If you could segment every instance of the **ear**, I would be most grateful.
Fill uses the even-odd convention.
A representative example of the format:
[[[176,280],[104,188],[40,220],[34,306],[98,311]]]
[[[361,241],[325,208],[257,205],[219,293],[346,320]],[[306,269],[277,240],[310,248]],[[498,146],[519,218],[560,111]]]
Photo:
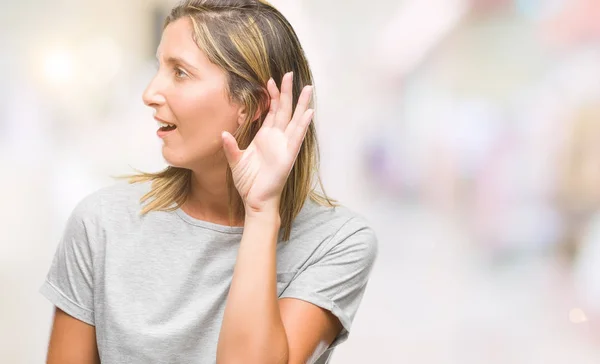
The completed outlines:
[[[241,125],[247,120],[248,120],[248,115],[247,110],[245,106],[241,106],[238,112],[238,124]],[[255,122],[256,121],[260,118],[261,114],[261,110],[260,108],[255,111],[253,118],[252,116],[251,122]]]

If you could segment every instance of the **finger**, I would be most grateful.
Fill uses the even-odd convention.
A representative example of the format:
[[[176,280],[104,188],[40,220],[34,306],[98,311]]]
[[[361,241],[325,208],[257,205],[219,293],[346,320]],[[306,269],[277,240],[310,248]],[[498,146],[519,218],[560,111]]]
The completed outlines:
[[[276,113],[275,112],[277,111],[279,104],[280,96],[280,92],[274,80],[271,78],[267,84],[267,89],[271,98],[270,107],[270,112]]]
[[[297,156],[310,124],[313,119],[314,115],[314,109],[310,109],[305,111],[304,115],[302,117],[300,122],[293,132],[293,133],[290,137],[288,144],[289,151],[293,153]]]
[[[274,80],[271,78],[267,83],[267,90],[269,94],[270,98],[270,106],[269,111],[263,123],[265,125],[268,127],[272,127],[274,123],[275,116],[277,111],[280,95],[280,93]]]
[[[293,72],[285,74],[282,80],[281,91],[278,107],[274,122],[274,126],[283,130],[284,130],[289,123],[292,116],[293,92]]]
[[[288,137],[292,135],[297,127],[302,122],[302,118],[309,106],[312,98],[313,91],[313,87],[310,85],[304,87],[300,96],[292,119],[288,125],[285,132]]]
[[[228,162],[231,168],[235,167],[241,158],[243,152],[239,148],[236,139],[228,132],[224,131],[222,134],[223,146],[224,152]]]

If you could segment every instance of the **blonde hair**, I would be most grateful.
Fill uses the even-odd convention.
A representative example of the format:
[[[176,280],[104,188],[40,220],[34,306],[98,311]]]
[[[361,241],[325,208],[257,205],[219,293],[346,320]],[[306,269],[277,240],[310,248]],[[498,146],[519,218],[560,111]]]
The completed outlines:
[[[166,20],[163,29],[178,19],[189,18],[193,26],[195,42],[211,61],[226,71],[228,80],[227,89],[232,100],[245,106],[248,118],[234,134],[240,149],[246,149],[260,128],[268,111],[267,81],[272,77],[280,88],[283,75],[290,71],[294,71],[293,94],[293,108],[297,104],[300,93],[304,86],[313,84],[313,78],[306,57],[293,28],[280,12],[264,0],[187,0],[173,8]],[[293,221],[308,198],[321,205],[333,207],[336,202],[326,197],[318,171],[319,155],[315,124],[311,123],[282,193],[280,205],[281,227],[283,231],[283,240],[289,240]],[[152,211],[172,211],[181,207],[187,199],[190,191],[191,170],[169,166],[163,171],[156,173],[140,173],[129,177],[130,183],[151,181],[151,190],[141,198],[141,203],[147,202],[142,211],[142,215]],[[229,220],[242,219],[245,213],[242,200],[233,183],[231,171],[228,167],[226,177],[229,194]],[[315,177],[322,192],[317,192],[314,185]],[[255,121],[251,119],[260,111],[262,115]]]

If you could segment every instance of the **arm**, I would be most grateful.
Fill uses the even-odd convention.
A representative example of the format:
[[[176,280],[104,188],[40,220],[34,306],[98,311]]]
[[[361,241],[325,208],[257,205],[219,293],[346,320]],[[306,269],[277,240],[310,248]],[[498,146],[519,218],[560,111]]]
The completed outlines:
[[[246,213],[243,233],[226,306],[217,348],[217,364],[255,363],[266,364],[303,363],[317,351],[317,356],[328,346],[339,331],[339,324],[321,309],[309,303],[290,298],[279,304],[276,289],[276,249],[280,224],[279,207],[281,193],[294,163],[314,112],[308,108],[312,93],[312,87],[305,87],[300,95],[296,109],[292,117],[292,89],[293,75],[289,73],[283,77],[281,96],[272,78],[266,86],[271,97],[270,109],[260,129],[246,150],[240,150],[235,139],[227,132],[223,132],[223,148],[231,169],[235,185],[243,200]],[[306,323],[311,323],[311,330],[307,330]]]
[[[95,230],[99,223],[97,212],[100,202],[96,193],[85,198],[75,207],[68,220],[61,240],[58,246],[45,281],[39,292],[44,296],[56,307],[51,332],[47,358],[47,364],[83,364],[99,363],[94,322],[93,253],[89,233]]]
[[[278,213],[266,213],[262,215],[247,216],[228,297],[217,349],[217,363],[286,363],[288,346],[277,300],[276,285],[276,266],[275,257],[277,237],[279,226],[279,218]]]
[[[306,363],[317,358],[327,349],[341,329],[341,324],[330,312],[304,301],[287,298],[278,301],[276,289],[276,247],[279,222],[278,210],[257,214],[247,214],[244,231],[239,250],[218,344],[217,355],[217,363]]]
[[[56,307],[53,325],[50,338],[47,360],[47,364],[100,364],[100,361],[96,342],[95,327],[78,320]]]
[[[312,364],[317,359],[327,350],[341,330],[342,326],[339,320],[330,312],[317,306],[302,300],[290,298],[284,298],[279,300],[279,305],[281,316],[285,329],[288,341],[288,362],[293,364],[306,363]]]

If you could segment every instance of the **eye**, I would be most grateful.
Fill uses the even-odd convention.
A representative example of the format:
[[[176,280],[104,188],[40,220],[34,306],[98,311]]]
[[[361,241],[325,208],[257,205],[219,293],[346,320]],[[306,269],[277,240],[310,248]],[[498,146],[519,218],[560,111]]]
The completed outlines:
[[[184,72],[181,68],[177,67],[176,66],[173,70],[174,74],[176,78],[183,78],[187,77],[187,73]]]

